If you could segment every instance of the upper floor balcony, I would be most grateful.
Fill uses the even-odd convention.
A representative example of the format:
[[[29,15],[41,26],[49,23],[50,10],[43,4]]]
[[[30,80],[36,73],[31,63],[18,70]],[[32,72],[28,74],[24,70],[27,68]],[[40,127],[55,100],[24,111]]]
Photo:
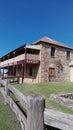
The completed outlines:
[[[25,53],[20,55],[13,57],[15,58],[12,58],[5,60],[0,63],[0,67],[3,67],[10,66],[18,64],[25,63],[25,60],[28,64],[28,61],[34,61],[32,62],[36,61],[34,62],[39,61],[40,61],[40,57],[39,54],[30,54],[26,53],[25,55]],[[21,61],[22,61],[22,62],[21,63]]]

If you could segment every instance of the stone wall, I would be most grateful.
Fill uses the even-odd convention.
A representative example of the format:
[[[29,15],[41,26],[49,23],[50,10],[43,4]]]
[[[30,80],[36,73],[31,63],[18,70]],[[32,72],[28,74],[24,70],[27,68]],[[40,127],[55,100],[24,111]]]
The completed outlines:
[[[40,53],[41,58],[40,59],[40,63],[41,77],[40,76],[41,82],[48,82],[49,80],[49,68],[55,68],[55,77],[53,81],[58,81],[56,82],[63,81],[70,81],[70,69],[69,64],[72,59],[73,61],[73,54],[72,50],[56,46],[50,45],[47,43],[42,43],[41,42],[42,46]],[[55,57],[51,57],[51,47],[55,47]],[[70,59],[68,61],[66,58],[66,51],[70,51],[69,50],[71,51]]]
[[[72,109],[73,111],[73,93],[67,93],[63,94],[53,94],[49,97],[53,100],[54,100],[59,103],[67,107]]]
[[[33,64],[27,64],[26,67],[26,74],[24,74],[24,82],[31,83],[39,83],[39,71],[38,71],[39,69],[39,65]],[[29,69],[32,68],[32,76],[29,75]]]

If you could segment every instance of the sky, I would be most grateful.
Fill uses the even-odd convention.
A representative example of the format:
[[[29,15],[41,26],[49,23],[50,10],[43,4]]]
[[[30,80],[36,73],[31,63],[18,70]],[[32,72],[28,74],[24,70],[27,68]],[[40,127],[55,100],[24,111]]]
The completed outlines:
[[[0,0],[0,57],[4,56],[4,55],[13,50],[23,45],[24,44],[28,44],[33,42],[45,36],[46,36],[60,42],[73,48],[73,0]]]

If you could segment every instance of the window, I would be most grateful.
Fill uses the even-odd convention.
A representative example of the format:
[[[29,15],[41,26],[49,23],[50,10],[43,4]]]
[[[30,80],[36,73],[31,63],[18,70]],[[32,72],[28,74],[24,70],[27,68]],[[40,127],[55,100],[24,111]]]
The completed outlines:
[[[14,76],[16,76],[16,66],[14,66]]]
[[[70,59],[70,51],[67,51],[66,54],[67,61],[68,60]]]
[[[51,57],[54,57],[55,55],[55,48],[53,47],[51,47]]]
[[[30,67],[29,72],[29,76],[32,76],[32,67]]]

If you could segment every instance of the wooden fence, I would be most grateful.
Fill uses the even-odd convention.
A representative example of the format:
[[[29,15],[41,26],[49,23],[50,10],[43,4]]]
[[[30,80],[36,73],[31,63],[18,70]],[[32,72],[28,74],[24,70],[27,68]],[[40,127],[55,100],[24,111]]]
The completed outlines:
[[[2,76],[0,75],[2,79],[9,79],[10,81],[10,83],[15,82],[19,83],[20,85],[22,83],[22,79],[21,76]]]
[[[39,95],[37,95],[25,96],[12,85],[9,82],[9,80],[6,80],[0,79],[0,91],[2,94],[4,98],[5,104],[9,104],[9,105],[11,108],[13,112],[15,112],[16,115],[18,120],[19,120],[21,124],[22,130],[45,130],[44,125],[50,126],[63,130],[73,130],[73,115],[67,114],[57,111],[49,109],[46,109],[45,106],[45,98]],[[10,95],[12,94],[10,93],[13,93],[17,99],[24,108],[26,110],[26,114],[23,113]],[[1,86],[6,86],[4,87]]]

